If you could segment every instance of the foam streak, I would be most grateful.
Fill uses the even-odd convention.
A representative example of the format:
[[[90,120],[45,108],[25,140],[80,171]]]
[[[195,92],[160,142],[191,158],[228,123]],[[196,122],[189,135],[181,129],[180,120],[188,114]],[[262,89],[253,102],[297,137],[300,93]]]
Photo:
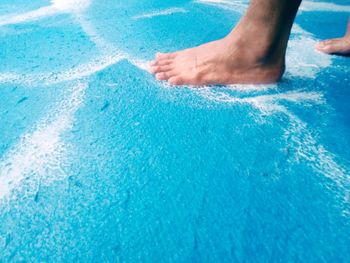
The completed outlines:
[[[51,5],[46,7],[42,7],[36,10],[21,14],[16,14],[1,16],[0,19],[0,26],[12,25],[17,24],[38,20],[47,17],[53,16],[59,13],[76,13],[76,14],[80,13],[87,8],[90,4],[90,0],[53,0]]]
[[[185,13],[189,12],[185,9],[181,8],[167,8],[169,9],[159,10],[161,11],[156,11],[149,13],[144,14],[136,16],[134,16],[131,18],[137,20],[142,19],[147,19],[159,16],[166,16],[171,15],[177,13]]]
[[[300,11],[319,11],[338,12],[350,12],[350,5],[338,5],[334,3],[320,2],[307,1],[303,1],[300,7]]]
[[[71,128],[74,118],[74,114],[82,104],[85,91],[88,84],[78,83],[73,90],[68,98],[58,105],[56,114],[50,115],[38,124],[33,132],[23,135],[18,144],[11,149],[0,161],[0,201],[9,196],[14,189],[18,190],[22,181],[26,180],[35,181],[41,180],[45,181],[56,180],[63,175],[63,172],[57,172],[64,157],[65,145],[62,139],[62,135]]]

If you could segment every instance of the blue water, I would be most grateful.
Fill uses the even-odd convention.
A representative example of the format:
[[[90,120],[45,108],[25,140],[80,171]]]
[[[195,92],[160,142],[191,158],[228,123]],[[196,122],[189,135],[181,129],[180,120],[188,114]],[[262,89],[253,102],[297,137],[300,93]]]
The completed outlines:
[[[301,262],[348,262],[350,257],[350,72],[350,58],[323,55],[312,48],[318,40],[343,35],[350,10],[350,1],[304,2],[300,11],[289,43],[286,75],[280,84],[267,86],[237,85],[225,87],[175,88],[157,81],[147,71],[147,64],[157,51],[171,51],[192,46],[225,36],[245,11],[247,1],[133,0],[129,1],[47,0],[1,0],[0,6],[0,262]]]

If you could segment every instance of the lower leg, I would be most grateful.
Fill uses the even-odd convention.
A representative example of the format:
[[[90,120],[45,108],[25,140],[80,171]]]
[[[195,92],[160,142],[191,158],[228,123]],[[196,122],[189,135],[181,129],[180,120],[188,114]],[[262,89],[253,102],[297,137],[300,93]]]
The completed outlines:
[[[316,49],[322,52],[330,54],[342,55],[346,56],[350,55],[350,17],[349,20],[347,28],[347,32],[346,32],[344,37],[340,38],[326,40],[321,42],[316,45]]]
[[[285,64],[285,53],[290,33],[291,28],[301,0],[251,0],[248,10],[235,28],[225,38],[196,47],[177,52],[164,54],[157,54],[155,61],[152,64],[151,70],[159,80],[167,80],[170,84],[179,85],[187,84],[192,85],[219,84],[248,83],[269,83],[278,81],[284,72]]]

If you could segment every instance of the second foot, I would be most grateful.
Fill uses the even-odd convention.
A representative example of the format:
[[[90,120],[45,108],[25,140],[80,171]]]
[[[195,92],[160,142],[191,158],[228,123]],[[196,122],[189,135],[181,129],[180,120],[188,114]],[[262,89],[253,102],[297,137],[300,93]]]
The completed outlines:
[[[316,49],[322,52],[329,54],[348,56],[350,55],[350,37],[342,37],[344,38],[340,38],[327,40],[320,42],[316,45]]]

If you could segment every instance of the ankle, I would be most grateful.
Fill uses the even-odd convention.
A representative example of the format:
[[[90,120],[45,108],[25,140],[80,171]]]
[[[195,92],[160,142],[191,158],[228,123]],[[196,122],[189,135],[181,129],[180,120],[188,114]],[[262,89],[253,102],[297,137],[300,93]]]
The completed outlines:
[[[295,16],[301,0],[294,0],[292,1],[284,0],[260,1],[252,0],[247,11],[233,31],[226,37],[235,44],[235,49],[237,46],[247,50],[247,54],[253,57],[259,63],[263,65],[284,65],[285,54],[291,29]]]
[[[224,40],[232,47],[232,50],[243,53],[243,56],[252,62],[266,66],[272,66],[276,65],[283,66],[285,58],[285,52],[287,44],[288,39],[284,38],[272,33],[269,29],[263,26],[246,21],[242,20],[236,27]]]

